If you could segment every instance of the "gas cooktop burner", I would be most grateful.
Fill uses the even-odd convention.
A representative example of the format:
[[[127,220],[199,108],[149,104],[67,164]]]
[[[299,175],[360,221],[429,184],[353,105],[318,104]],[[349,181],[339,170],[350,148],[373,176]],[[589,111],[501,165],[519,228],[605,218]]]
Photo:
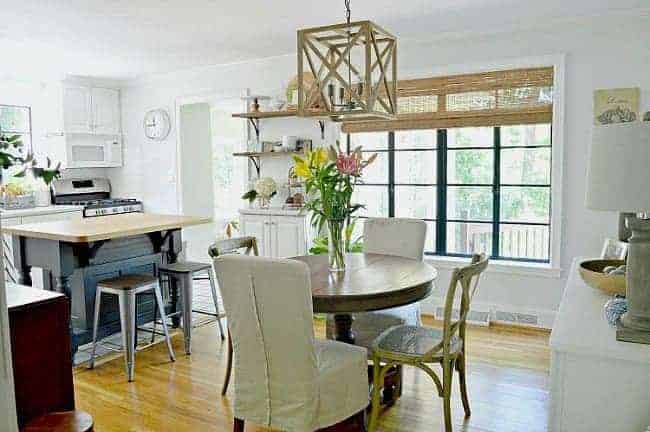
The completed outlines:
[[[83,206],[88,209],[93,208],[104,208],[116,206],[120,206],[137,204],[141,204],[141,202],[135,199],[121,199],[118,198],[114,199],[108,199],[86,200],[72,201],[71,204]]]

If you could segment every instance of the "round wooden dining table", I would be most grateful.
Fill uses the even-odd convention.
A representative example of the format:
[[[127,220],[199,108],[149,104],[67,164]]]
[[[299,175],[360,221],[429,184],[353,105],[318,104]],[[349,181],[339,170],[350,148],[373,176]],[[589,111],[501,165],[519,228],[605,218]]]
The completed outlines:
[[[311,286],[314,312],[334,314],[336,325],[336,340],[352,344],[355,340],[352,330],[353,314],[363,312],[392,308],[418,302],[431,294],[437,274],[436,269],[423,261],[394,256],[368,253],[348,253],[346,257],[346,270],[339,272],[330,272],[328,268],[328,255],[311,255],[292,258],[307,263],[311,272]]]

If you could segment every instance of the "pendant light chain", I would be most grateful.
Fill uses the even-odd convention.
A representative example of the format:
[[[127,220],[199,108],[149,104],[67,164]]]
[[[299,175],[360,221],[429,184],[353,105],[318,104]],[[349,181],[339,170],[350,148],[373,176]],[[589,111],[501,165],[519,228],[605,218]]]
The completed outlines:
[[[348,107],[352,107],[352,84],[351,59],[351,53],[352,49],[351,44],[351,10],[350,6],[351,0],[344,0],[346,11],[347,33],[348,55]]]

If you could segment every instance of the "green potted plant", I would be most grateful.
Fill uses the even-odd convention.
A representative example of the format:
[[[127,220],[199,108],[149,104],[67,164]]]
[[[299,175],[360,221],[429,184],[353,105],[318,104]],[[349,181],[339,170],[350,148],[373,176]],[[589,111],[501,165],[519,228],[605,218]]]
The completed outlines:
[[[47,206],[51,204],[51,185],[53,181],[61,177],[61,164],[59,161],[54,167],[51,159],[47,156],[45,167],[39,167],[37,161],[32,158],[32,160],[24,166],[23,170],[15,175],[19,177],[24,177],[28,171],[32,174],[33,178],[42,180],[45,187],[36,189],[36,206]]]

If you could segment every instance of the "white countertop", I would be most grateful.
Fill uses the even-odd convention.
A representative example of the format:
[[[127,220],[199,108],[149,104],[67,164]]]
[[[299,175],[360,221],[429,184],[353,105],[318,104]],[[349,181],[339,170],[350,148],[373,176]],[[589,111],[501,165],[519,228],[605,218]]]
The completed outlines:
[[[26,209],[12,210],[0,210],[0,218],[5,219],[10,218],[43,215],[79,211],[83,211],[83,206],[67,205],[49,205],[51,206],[35,207]]]
[[[576,258],[573,263],[565,290],[550,338],[550,347],[555,351],[617,359],[643,363],[650,363],[650,345],[639,344],[616,341],[616,329],[610,326],[604,317],[603,306],[611,297],[588,286],[581,278],[577,270],[577,264],[585,258]]]
[[[269,207],[268,209],[252,208],[247,208],[238,210],[240,214],[258,215],[291,216],[304,216],[308,214],[304,210],[301,214],[301,209],[284,209],[280,207]]]

